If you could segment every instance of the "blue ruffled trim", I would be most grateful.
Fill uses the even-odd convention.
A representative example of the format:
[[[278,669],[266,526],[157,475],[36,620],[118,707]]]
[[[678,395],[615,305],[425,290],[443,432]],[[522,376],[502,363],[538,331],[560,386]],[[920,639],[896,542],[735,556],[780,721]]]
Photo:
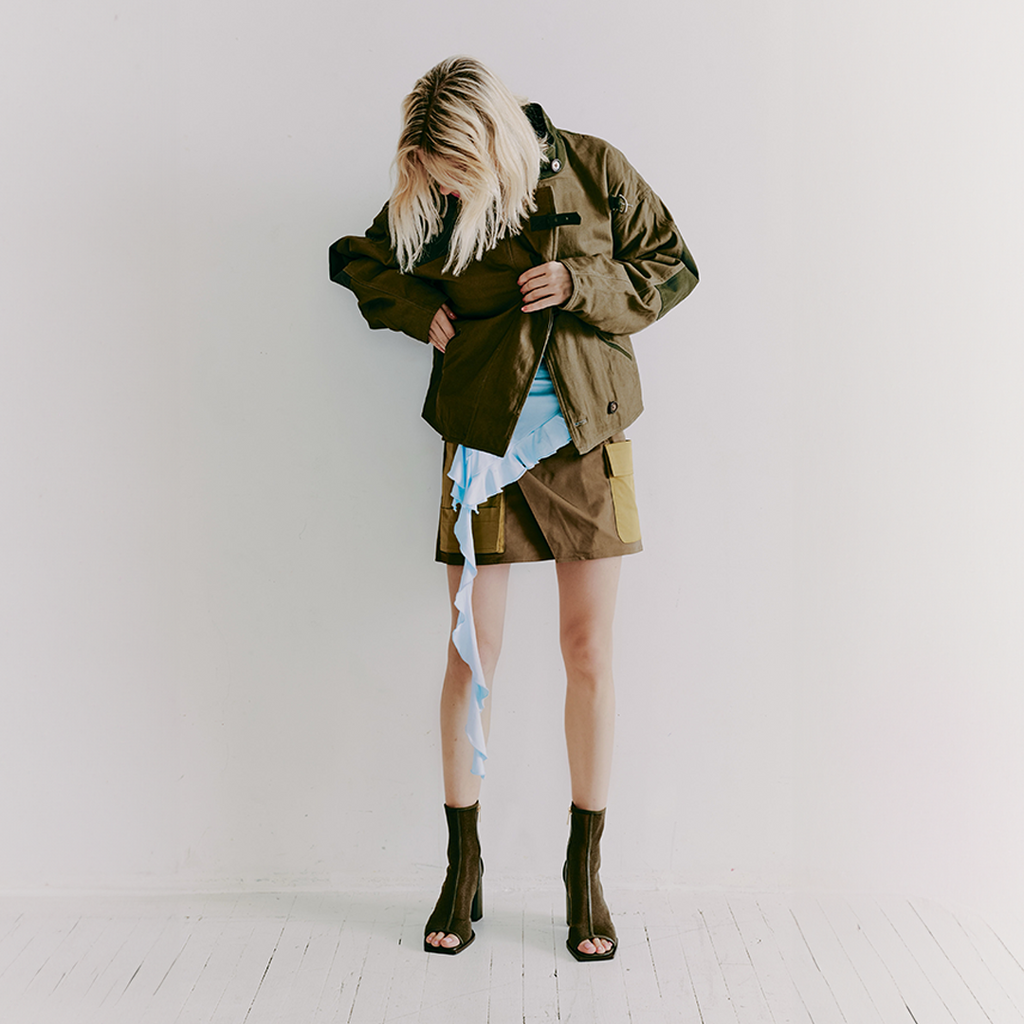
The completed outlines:
[[[472,672],[472,696],[465,731],[474,749],[472,773],[484,777],[483,763],[487,758],[481,712],[489,691],[485,685],[472,609],[472,591],[477,569],[471,517],[482,503],[509,484],[516,481],[541,460],[553,454],[571,440],[549,377],[546,373],[538,373],[519,419],[508,450],[504,458],[459,445],[448,475],[453,480],[452,503],[460,508],[454,530],[465,561],[459,586],[454,602],[459,614],[452,638],[458,652]]]

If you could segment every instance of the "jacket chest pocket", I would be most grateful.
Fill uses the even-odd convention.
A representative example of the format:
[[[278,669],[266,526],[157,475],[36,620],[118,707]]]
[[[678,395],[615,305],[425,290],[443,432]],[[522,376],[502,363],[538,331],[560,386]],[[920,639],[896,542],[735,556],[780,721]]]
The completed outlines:
[[[610,222],[607,218],[589,214],[582,223],[559,228],[557,242],[557,259],[573,257],[601,255],[612,257],[614,250],[614,240]]]

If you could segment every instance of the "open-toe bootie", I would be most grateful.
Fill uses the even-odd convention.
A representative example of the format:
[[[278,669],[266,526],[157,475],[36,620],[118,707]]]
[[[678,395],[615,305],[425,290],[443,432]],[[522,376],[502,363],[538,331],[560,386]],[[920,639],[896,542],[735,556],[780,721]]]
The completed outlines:
[[[617,938],[610,912],[605,902],[599,876],[600,862],[600,841],[604,825],[605,811],[590,811],[577,808],[574,803],[571,808],[571,826],[563,877],[566,888],[568,937],[567,948],[577,961],[611,960],[614,956],[617,948]],[[588,954],[578,949],[580,942],[604,938],[612,947],[604,953]]]
[[[478,802],[469,807],[455,808],[445,805],[448,833],[448,869],[438,900],[425,928],[424,950],[430,953],[453,955],[460,953],[476,939],[470,922],[481,920],[483,913],[482,875],[483,869],[477,827],[479,808]],[[432,946],[425,937],[434,931],[459,937],[460,942],[454,946]]]

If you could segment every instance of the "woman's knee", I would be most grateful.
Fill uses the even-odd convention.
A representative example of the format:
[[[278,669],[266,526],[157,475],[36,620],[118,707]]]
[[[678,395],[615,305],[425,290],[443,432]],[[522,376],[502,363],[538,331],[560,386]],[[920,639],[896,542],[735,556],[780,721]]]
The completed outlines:
[[[495,670],[501,650],[501,641],[488,638],[478,632],[477,643],[482,668],[486,677],[490,678]],[[454,680],[468,684],[471,677],[471,671],[469,666],[460,655],[453,642],[449,640],[447,660],[447,675]]]
[[[612,647],[610,635],[588,622],[565,625],[561,631],[561,649],[567,669],[574,674],[597,679],[611,675]]]

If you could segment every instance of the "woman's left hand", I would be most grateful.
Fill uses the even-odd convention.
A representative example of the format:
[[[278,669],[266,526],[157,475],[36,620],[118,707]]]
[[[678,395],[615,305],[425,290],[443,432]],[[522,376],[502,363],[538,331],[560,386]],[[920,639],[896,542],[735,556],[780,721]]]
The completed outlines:
[[[528,313],[563,304],[573,292],[572,278],[568,269],[561,262],[550,262],[532,268],[521,275],[517,282],[523,294],[524,304],[521,311]]]

